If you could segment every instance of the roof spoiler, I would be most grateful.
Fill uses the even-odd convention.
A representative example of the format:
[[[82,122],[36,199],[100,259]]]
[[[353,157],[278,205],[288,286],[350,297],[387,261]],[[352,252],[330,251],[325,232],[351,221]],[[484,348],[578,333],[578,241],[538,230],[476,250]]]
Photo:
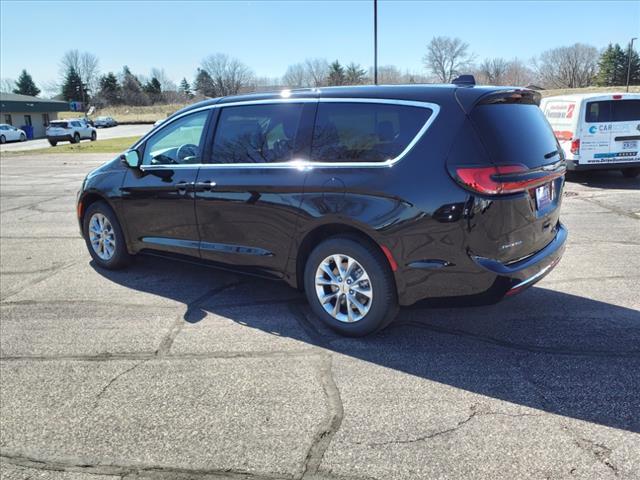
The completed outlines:
[[[453,84],[460,86],[473,86],[477,84],[473,75],[460,75],[453,80],[452,83]]]

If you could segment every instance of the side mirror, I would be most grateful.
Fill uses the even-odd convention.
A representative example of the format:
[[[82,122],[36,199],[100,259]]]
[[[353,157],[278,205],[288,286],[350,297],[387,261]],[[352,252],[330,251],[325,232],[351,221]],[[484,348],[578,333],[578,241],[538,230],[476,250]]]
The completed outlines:
[[[121,160],[131,168],[138,168],[140,164],[140,158],[137,150],[129,150],[121,155]]]

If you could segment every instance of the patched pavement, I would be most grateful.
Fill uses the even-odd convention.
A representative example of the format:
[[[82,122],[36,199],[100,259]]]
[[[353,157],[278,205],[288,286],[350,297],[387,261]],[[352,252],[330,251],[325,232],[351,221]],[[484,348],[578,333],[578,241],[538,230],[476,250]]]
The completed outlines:
[[[111,155],[49,155],[0,159],[0,295],[0,475],[3,479],[100,480],[145,478],[315,479],[640,479],[640,180],[623,179],[617,172],[570,176],[561,215],[571,234],[565,255],[559,266],[536,287],[498,305],[470,307],[420,304],[403,310],[389,329],[365,339],[342,339],[316,322],[301,294],[286,285],[165,260],[141,258],[128,271],[110,272],[97,269],[91,262],[75,220],[75,195],[84,175]]]

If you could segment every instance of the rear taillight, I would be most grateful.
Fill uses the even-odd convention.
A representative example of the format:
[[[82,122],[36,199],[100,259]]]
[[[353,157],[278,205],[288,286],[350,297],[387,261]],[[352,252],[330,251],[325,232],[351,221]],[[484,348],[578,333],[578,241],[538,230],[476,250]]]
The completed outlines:
[[[575,155],[578,155],[580,150],[580,139],[576,138],[577,139],[572,140],[570,150],[571,153]]]
[[[475,167],[456,168],[457,179],[462,185],[469,189],[479,193],[489,195],[510,194],[522,192],[548,182],[563,175],[565,171],[563,167],[552,172],[538,171],[532,171],[523,165],[509,165],[505,166]]]

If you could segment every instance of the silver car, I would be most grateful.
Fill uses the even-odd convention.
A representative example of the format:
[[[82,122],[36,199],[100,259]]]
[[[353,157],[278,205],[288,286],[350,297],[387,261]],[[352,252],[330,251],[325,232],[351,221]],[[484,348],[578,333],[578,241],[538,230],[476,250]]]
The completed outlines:
[[[116,120],[109,116],[101,116],[96,118],[94,122],[94,126],[97,128],[104,128],[117,126],[117,124]]]

